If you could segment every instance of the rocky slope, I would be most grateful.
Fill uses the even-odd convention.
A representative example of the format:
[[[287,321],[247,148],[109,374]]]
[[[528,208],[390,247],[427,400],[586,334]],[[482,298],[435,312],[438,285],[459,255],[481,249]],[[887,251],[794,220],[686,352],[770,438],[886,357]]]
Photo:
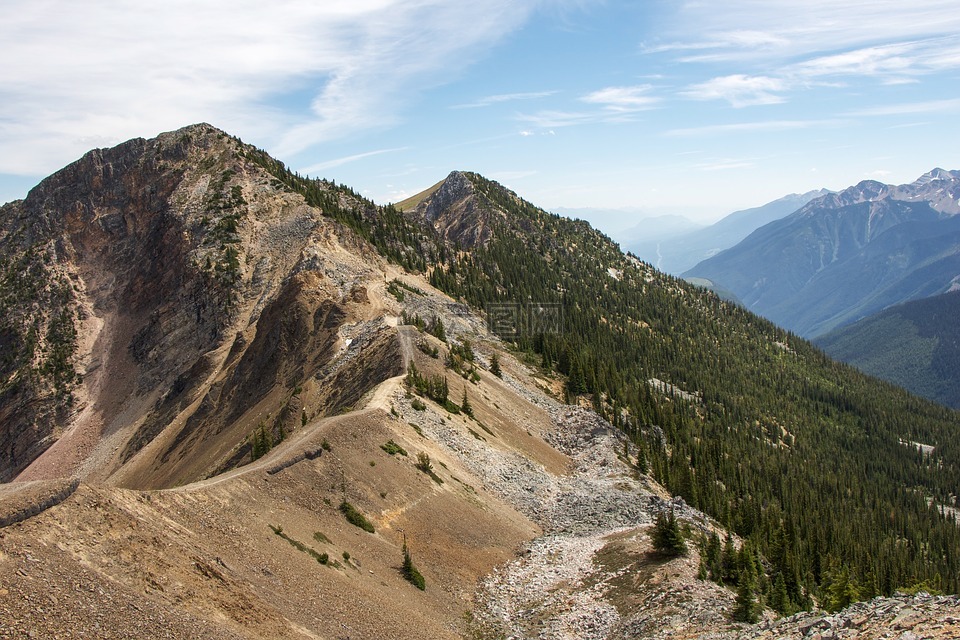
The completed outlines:
[[[657,514],[670,508],[693,533],[721,530],[716,522],[677,499],[636,468],[641,451],[583,403],[563,404],[563,380],[508,348],[471,309],[383,258],[375,246],[401,261],[424,248],[488,247],[507,209],[476,205],[477,176],[457,173],[398,218],[329,183],[294,179],[263,153],[205,124],[92,153],[44,182],[24,201],[5,206],[0,220],[5,310],[0,338],[8,348],[0,404],[4,473],[18,481],[0,486],[0,638],[141,637],[194,638],[499,638],[734,638],[839,627],[814,615],[751,627],[731,622],[734,592],[697,579],[698,552],[670,561],[651,554],[650,527]],[[955,609],[949,600],[923,600],[917,629],[951,629]],[[417,396],[404,375],[411,363],[427,379],[446,380],[447,402]],[[515,197],[499,194],[501,204],[523,206],[532,214],[509,223],[533,230],[541,214]],[[403,578],[404,548],[427,582],[423,592]],[[904,621],[878,609],[868,628],[888,632]],[[417,328],[415,317],[443,323],[446,341]],[[568,239],[538,238],[552,251]],[[653,270],[635,268],[654,283]],[[491,373],[494,355],[503,371]]]
[[[960,231],[960,172],[935,169],[911,184],[892,186],[868,180],[842,191],[817,198],[790,216],[762,227],[734,247],[689,269],[685,276],[703,278],[733,292],[750,309],[805,337],[812,337],[874,313],[891,305],[948,291],[960,273],[960,256],[956,249]]]
[[[303,413],[312,416],[350,405],[373,380],[343,379],[334,360],[381,315],[365,291],[383,283],[383,261],[353,234],[281,186],[267,171],[243,156],[252,149],[205,124],[146,140],[134,140],[109,150],[97,150],[42,182],[25,200],[5,206],[0,223],[5,286],[3,337],[8,346],[0,407],[3,450],[0,477],[30,480],[75,473],[106,479],[122,470],[116,481],[131,486],[167,486],[197,479],[244,455],[245,440],[262,422],[276,437],[297,427]],[[396,346],[386,337],[359,356],[388,364],[395,359]],[[382,378],[400,372],[386,365],[367,368]]]

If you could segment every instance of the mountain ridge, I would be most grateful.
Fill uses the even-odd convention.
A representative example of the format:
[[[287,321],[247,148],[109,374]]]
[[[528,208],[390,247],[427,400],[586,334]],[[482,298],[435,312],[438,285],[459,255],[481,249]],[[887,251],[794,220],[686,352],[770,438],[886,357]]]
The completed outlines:
[[[933,170],[916,183],[894,186],[868,180],[842,191],[817,198],[789,216],[758,229],[733,248],[702,262],[687,272],[687,276],[703,278],[732,291],[750,309],[804,336],[815,336],[878,311],[893,304],[946,291],[958,272],[956,200],[960,197],[960,172]]]
[[[70,289],[2,290],[18,337],[39,321],[42,348],[3,369],[75,421],[90,408],[89,449],[57,421],[46,436],[13,430],[22,443],[48,445],[34,477],[83,476],[70,492],[41,479],[0,486],[0,516],[17,513],[0,538],[0,582],[15,591],[11,628],[55,634],[92,619],[85,601],[71,593],[81,583],[103,591],[102,618],[117,637],[130,632],[128,602],[147,612],[141,636],[189,628],[213,629],[211,637],[377,637],[534,635],[593,638],[718,633],[730,638],[764,633],[731,621],[735,594],[715,583],[753,575],[746,615],[760,615],[761,603],[786,614],[819,602],[839,610],[851,600],[925,582],[955,591],[957,528],[925,500],[953,509],[960,457],[954,437],[957,415],[834,363],[799,338],[625,254],[586,223],[550,214],[476,173],[455,172],[410,207],[375,206],[346,187],[299,176],[265,153],[203,124],[143,142],[92,155],[88,177],[52,180],[27,205],[50,202],[49,213],[76,220],[31,244],[22,240],[34,230],[22,204],[0,210],[6,286],[19,263],[60,269]],[[669,510],[692,531],[690,556],[668,561],[651,552],[651,522]],[[403,578],[410,551],[427,584],[423,593]],[[67,613],[50,618],[40,581]],[[903,441],[933,446],[934,458],[919,460]],[[91,344],[102,335],[113,343],[98,362]],[[78,336],[54,322],[65,309]],[[543,599],[544,585],[556,585],[555,598]],[[352,525],[362,514],[374,532]],[[39,198],[62,187],[59,201]]]
[[[790,194],[760,206],[733,212],[707,227],[653,242],[623,242],[626,248],[660,269],[676,275],[685,272],[703,260],[735,245],[761,226],[792,213],[813,199],[824,194],[828,190],[822,189],[798,194]]]

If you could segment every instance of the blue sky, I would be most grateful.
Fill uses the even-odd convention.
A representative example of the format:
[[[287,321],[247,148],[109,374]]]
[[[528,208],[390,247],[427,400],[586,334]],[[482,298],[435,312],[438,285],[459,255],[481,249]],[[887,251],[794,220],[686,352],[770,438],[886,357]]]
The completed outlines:
[[[960,169],[960,13],[954,0],[883,1],[767,0],[690,1],[492,0],[481,3],[439,0],[314,0],[134,3],[127,0],[7,0],[0,32],[0,202],[23,196],[35,182],[91,149],[205,120],[266,149],[298,171],[348,184],[378,202],[398,201],[435,183],[453,169],[474,170],[503,183],[543,208],[624,208],[634,212],[606,227],[628,226],[637,216],[676,213],[703,220],[814,188],[842,188],[868,178],[894,183],[909,182],[935,166]]]

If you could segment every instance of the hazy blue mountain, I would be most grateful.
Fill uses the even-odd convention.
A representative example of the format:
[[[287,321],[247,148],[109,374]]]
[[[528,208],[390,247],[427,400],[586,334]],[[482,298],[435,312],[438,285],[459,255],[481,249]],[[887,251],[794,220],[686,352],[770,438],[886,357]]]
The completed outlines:
[[[867,180],[845,190],[817,198],[789,216],[761,227],[735,246],[699,264],[684,275],[705,279],[732,292],[750,309],[805,337],[817,336],[898,303],[947,292],[960,270],[960,172],[935,169],[909,185],[893,186]]]
[[[669,235],[651,233],[642,223],[624,234],[621,244],[642,259],[669,273],[680,274],[702,261],[738,243],[759,227],[792,213],[812,200],[829,192],[825,189],[799,194],[791,194],[761,206],[735,212],[708,226],[691,229]]]
[[[960,323],[956,322],[960,314],[960,289],[947,293],[898,305],[822,336],[816,340],[817,344],[833,357],[853,365],[865,372],[903,387],[910,391],[955,408],[960,408]]]
[[[605,208],[579,208],[557,207],[552,209],[553,212],[568,218],[588,221],[591,225],[619,243],[627,250],[630,243],[637,239],[650,238],[665,239],[691,232],[704,227],[706,225],[694,221],[683,215],[672,213],[654,213],[638,208],[609,209]]]

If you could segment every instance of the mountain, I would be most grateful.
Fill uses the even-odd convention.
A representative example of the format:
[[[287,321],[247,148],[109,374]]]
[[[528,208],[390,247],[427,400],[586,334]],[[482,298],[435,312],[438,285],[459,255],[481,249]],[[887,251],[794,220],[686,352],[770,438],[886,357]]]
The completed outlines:
[[[898,305],[817,338],[816,343],[834,358],[851,364],[863,371],[903,387],[917,394],[956,408],[960,408],[960,330],[956,321],[960,314],[960,290]]]
[[[635,246],[651,246],[691,234],[703,229],[705,226],[680,215],[661,215],[641,218],[635,225],[613,236],[627,250],[631,250]],[[646,255],[640,257],[646,260]]]
[[[614,243],[584,223],[548,214],[480,175],[466,173],[449,177],[454,183],[471,185],[457,197],[481,201],[483,207],[504,213],[490,216],[490,240],[466,253],[449,253],[430,273],[431,284],[476,308],[486,309],[492,328],[545,368],[565,374],[567,398],[588,395],[595,410],[627,433],[634,434],[657,479],[694,506],[732,525],[745,538],[757,530],[804,527],[806,541],[796,550],[801,574],[838,575],[815,563],[835,553],[823,540],[848,538],[853,529],[861,533],[857,546],[886,549],[874,558],[894,552],[893,540],[865,542],[864,537],[885,536],[861,507],[873,497],[846,503],[852,495],[839,488],[850,481],[882,501],[895,500],[904,485],[889,480],[904,473],[902,455],[919,461],[901,442],[923,442],[935,436],[940,454],[955,450],[957,414],[921,401],[828,360],[811,345],[740,308],[619,252]],[[430,220],[431,195],[426,193],[409,214]],[[915,416],[926,435],[909,438],[901,436],[909,416]],[[904,501],[897,514],[930,507],[923,500],[912,508]],[[943,486],[945,504],[953,504],[952,491]],[[940,483],[939,471],[920,483]],[[864,566],[854,571],[862,576],[877,570]],[[773,553],[772,547],[759,543],[764,553]],[[943,531],[958,534],[952,523]],[[660,444],[670,442],[670,455]]]
[[[659,269],[674,274],[683,273],[700,262],[738,243],[758,228],[792,213],[812,200],[829,192],[825,189],[799,194],[791,194],[761,206],[735,212],[708,226],[691,229],[667,237],[660,234],[647,234],[643,226],[637,226],[630,239],[621,241],[624,249],[651,263]]]
[[[4,356],[0,408],[5,484],[0,485],[0,631],[12,637],[86,635],[108,638],[523,637],[763,637],[775,616],[820,604],[832,610],[901,588],[958,590],[960,532],[952,518],[960,472],[956,413],[829,360],[815,347],[756,316],[635,259],[586,223],[552,215],[478,174],[457,171],[401,207],[373,205],[342,185],[300,177],[263,152],[206,124],[91,152],[0,211]],[[918,594],[846,611],[853,627],[890,629],[906,619],[889,613],[916,604],[918,630],[937,625],[950,634],[960,602]],[[672,558],[655,545],[660,535],[687,536],[688,554]],[[776,629],[832,628],[830,618],[806,613]]]
[[[674,216],[669,215],[659,216],[645,209],[632,207],[617,208],[583,207],[553,207],[550,211],[566,218],[586,220],[595,228],[618,240],[623,233],[636,226],[638,219],[661,218],[668,223],[672,219],[673,224],[690,226],[695,224],[680,215]]]
[[[134,140],[112,149],[92,152],[38,185],[26,198],[2,208],[3,325],[0,329],[5,354],[0,405],[0,439],[3,443],[0,477],[30,479],[77,473],[138,487],[167,487],[202,479],[251,457],[248,434],[262,421],[275,432],[290,431],[303,414],[322,416],[354,403],[371,379],[355,379],[360,370],[342,371],[336,360],[348,338],[363,346],[356,356],[369,362],[368,374],[384,379],[398,374],[396,346],[375,338],[361,340],[356,328],[381,321],[365,290],[372,275],[383,277],[375,252],[342,230],[342,226],[273,184],[268,173],[244,156],[246,150],[232,138],[203,125],[148,140]],[[325,194],[333,207],[362,209],[366,204],[328,184]]]
[[[960,172],[935,169],[909,185],[891,186],[868,180],[838,193],[817,198],[793,214],[762,227],[734,247],[696,265],[686,275],[706,279],[733,292],[750,309],[803,336],[817,336],[898,303],[942,293],[951,288],[960,271]]]

